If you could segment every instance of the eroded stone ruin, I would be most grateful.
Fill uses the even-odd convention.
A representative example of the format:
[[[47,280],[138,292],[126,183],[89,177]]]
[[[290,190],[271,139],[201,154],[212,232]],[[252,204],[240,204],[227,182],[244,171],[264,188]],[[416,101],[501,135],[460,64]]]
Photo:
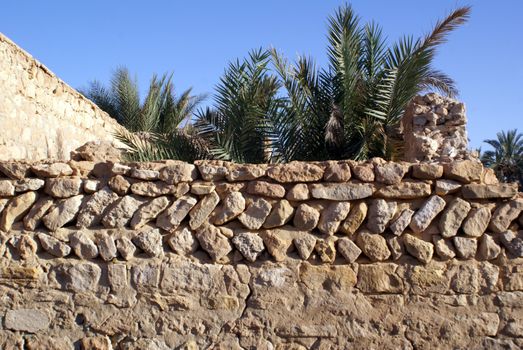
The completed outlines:
[[[465,110],[462,104],[430,94],[413,100],[404,120],[405,150],[411,162],[387,162],[377,158],[367,162],[339,161],[264,165],[236,164],[218,161],[134,163],[121,162],[108,148],[99,156],[91,154],[93,143],[74,153],[71,161],[2,161],[0,165],[0,349],[260,349],[273,350],[334,349],[519,349],[523,347],[523,199],[515,184],[502,184],[466,151]],[[45,158],[54,153],[68,160],[70,145],[55,152],[29,151],[21,138],[20,152],[16,142],[4,148],[0,158]],[[38,86],[48,93],[51,86]]]

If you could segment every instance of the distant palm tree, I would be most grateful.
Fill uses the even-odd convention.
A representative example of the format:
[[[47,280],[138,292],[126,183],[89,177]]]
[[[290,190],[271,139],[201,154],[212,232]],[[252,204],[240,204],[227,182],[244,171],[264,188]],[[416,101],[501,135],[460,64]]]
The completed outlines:
[[[428,36],[414,40],[411,36],[404,37],[388,48],[380,26],[373,23],[362,25],[350,6],[345,5],[338,8],[334,15],[329,18],[328,50],[329,66],[325,69],[317,69],[312,58],[300,57],[293,66],[274,49],[272,55],[276,69],[287,92],[287,102],[284,113],[275,114],[272,139],[275,155],[285,161],[296,160],[318,160],[343,158],[364,159],[376,156],[392,158],[399,153],[398,127],[407,104],[416,95],[425,90],[437,90],[448,96],[455,96],[457,92],[454,81],[449,77],[431,66],[438,46],[445,42],[447,35],[469,19],[470,7],[459,8],[437,24]]]
[[[521,187],[523,184],[523,134],[517,132],[517,128],[513,130],[497,132],[497,140],[485,140],[483,141],[493,147],[493,150],[486,151],[481,155],[481,160],[486,167],[492,168],[500,181],[507,182],[519,182]]]
[[[127,158],[140,161],[164,159],[169,158],[186,160],[190,161],[196,159],[209,157],[202,139],[195,137],[194,131],[189,122],[196,107],[201,101],[203,97],[191,95],[191,89],[186,90],[179,96],[175,95],[172,79],[172,75],[153,76],[150,83],[149,89],[143,103],[140,100],[139,91],[136,79],[132,79],[127,68],[117,68],[113,74],[111,81],[110,88],[105,87],[97,81],[91,82],[88,88],[81,92],[124,126],[128,130],[119,130],[115,136],[128,147]]]

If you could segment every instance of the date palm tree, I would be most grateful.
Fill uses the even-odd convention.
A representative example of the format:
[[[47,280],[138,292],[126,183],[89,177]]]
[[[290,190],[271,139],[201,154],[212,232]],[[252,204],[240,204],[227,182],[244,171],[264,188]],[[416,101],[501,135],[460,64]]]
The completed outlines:
[[[199,133],[209,146],[210,152],[213,158],[243,163],[262,163],[271,161],[269,133],[270,134],[270,122],[279,111],[283,101],[277,94],[280,87],[278,79],[269,73],[270,51],[259,49],[251,52],[247,58],[230,63],[216,88],[214,106],[205,110],[200,110],[197,114],[195,125]]]
[[[276,156],[285,161],[294,160],[317,160],[347,158],[364,159],[376,156],[393,158],[399,154],[399,124],[407,103],[416,95],[423,91],[436,90],[448,96],[455,96],[457,92],[454,81],[444,73],[433,68],[432,64],[437,48],[446,41],[446,36],[468,20],[470,7],[459,8],[437,24],[427,36],[417,39],[407,35],[388,47],[381,28],[375,23],[362,25],[350,6],[345,5],[338,8],[334,15],[329,18],[328,41],[327,49],[329,64],[327,68],[317,69],[313,60],[306,57],[300,57],[294,65],[275,50],[271,50],[275,68],[285,88],[287,102],[282,113],[277,113],[272,121],[272,146]]]
[[[486,167],[492,168],[500,181],[505,182],[520,182],[520,187],[523,186],[523,134],[517,132],[517,129],[506,131],[497,132],[497,139],[484,140],[484,142],[492,146],[493,150],[489,150],[484,152],[481,157],[481,160]]]
[[[186,90],[177,97],[172,80],[172,75],[165,74],[160,77],[153,75],[145,99],[141,103],[138,85],[135,79],[131,78],[129,71],[122,67],[114,71],[109,88],[105,87],[97,81],[91,82],[88,88],[81,92],[126,128],[117,132],[116,137],[128,147],[126,155],[129,160],[137,160],[141,161],[171,158],[189,161],[208,157],[204,141],[196,137],[194,130],[189,122],[196,107],[202,100],[202,96],[193,96],[190,89]]]

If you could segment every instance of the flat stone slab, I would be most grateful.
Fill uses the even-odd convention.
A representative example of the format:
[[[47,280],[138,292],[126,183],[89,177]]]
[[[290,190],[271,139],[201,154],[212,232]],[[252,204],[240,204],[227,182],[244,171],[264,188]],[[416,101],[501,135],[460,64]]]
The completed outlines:
[[[6,312],[5,319],[5,328],[17,331],[22,331],[31,333],[35,333],[41,330],[49,328],[50,321],[48,315],[42,311],[35,309],[18,309],[16,310],[10,310]]]

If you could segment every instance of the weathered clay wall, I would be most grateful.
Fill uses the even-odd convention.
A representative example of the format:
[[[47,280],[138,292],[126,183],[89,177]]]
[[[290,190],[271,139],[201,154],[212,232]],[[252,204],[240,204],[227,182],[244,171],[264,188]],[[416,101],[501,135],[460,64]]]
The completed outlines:
[[[523,339],[523,201],[515,185],[498,183],[491,173],[472,161],[437,164],[388,163],[377,158],[363,164],[349,161],[276,165],[240,165],[202,160],[195,165],[179,162],[120,164],[79,161],[46,164],[0,163],[0,239],[0,348],[5,349],[383,349],[439,349],[522,348]]]
[[[47,68],[0,33],[0,160],[15,159],[29,159],[34,160],[50,158],[68,160],[70,152],[89,141],[113,141],[112,133],[119,125],[103,111],[57,77]]]

